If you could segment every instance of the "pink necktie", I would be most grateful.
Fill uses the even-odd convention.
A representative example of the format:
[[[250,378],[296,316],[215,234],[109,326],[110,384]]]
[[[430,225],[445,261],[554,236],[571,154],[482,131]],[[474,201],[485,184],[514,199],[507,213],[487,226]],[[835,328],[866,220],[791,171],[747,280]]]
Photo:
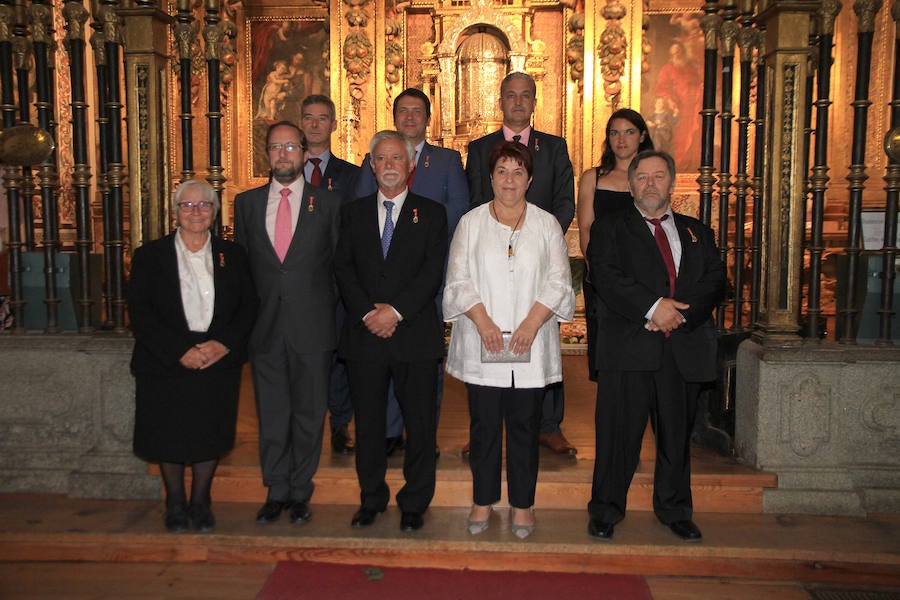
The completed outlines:
[[[291,193],[290,188],[283,188],[281,191],[281,199],[278,208],[276,217],[274,241],[274,248],[280,261],[283,262],[289,248],[292,236],[291,215],[291,207],[288,198]]]

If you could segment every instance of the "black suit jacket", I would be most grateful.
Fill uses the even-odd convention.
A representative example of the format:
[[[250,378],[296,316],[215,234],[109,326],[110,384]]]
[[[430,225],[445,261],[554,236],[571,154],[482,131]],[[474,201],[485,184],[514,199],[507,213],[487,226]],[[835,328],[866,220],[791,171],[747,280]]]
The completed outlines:
[[[526,194],[527,200],[555,216],[565,234],[574,217],[575,211],[574,193],[574,174],[565,139],[532,129],[527,146],[533,155],[533,180]],[[505,139],[501,130],[473,141],[469,143],[466,171],[469,186],[470,208],[489,202],[494,196],[490,178],[489,161],[490,153],[494,147]]]
[[[207,340],[217,340],[231,350],[209,369],[237,368],[247,360],[247,342],[257,310],[257,301],[245,252],[239,245],[212,236],[212,249],[215,296],[213,319],[206,333],[189,332],[183,308],[175,243],[175,232],[160,239],[137,248],[133,257],[127,297],[131,326],[136,341],[131,362],[132,372],[170,377],[190,371],[180,364],[180,359],[194,344]]]
[[[637,208],[633,207],[593,223],[588,251],[592,278],[599,299],[597,345],[595,367],[600,370],[654,371],[659,369],[665,336],[660,332],[649,332],[644,327],[646,313],[658,298],[669,296],[668,273],[652,233]],[[682,377],[687,381],[707,381],[715,378],[717,334],[711,313],[724,294],[725,271],[715,244],[713,231],[694,218],[675,213],[674,220],[683,247],[674,298],[691,306],[683,314],[688,322],[672,332],[669,339]]]
[[[404,361],[409,362],[442,357],[444,348],[443,327],[438,315],[434,299],[441,284],[448,246],[447,213],[442,205],[426,198],[409,193],[399,214],[387,258],[382,255],[377,209],[377,195],[366,196],[350,203],[342,209],[341,233],[335,260],[336,277],[347,312],[338,350],[340,356],[347,360]],[[392,337],[383,339],[369,332],[362,320],[377,302],[391,304],[403,317]]]
[[[332,153],[323,174],[322,188],[337,193],[345,203],[355,199],[355,192],[360,171],[360,167],[339,158]]]
[[[235,201],[235,241],[247,250],[253,279],[260,298],[260,310],[250,341],[250,354],[271,352],[284,340],[297,352],[307,353],[332,351],[336,348],[335,315],[337,292],[333,271],[333,260],[339,229],[341,200],[337,194],[305,184],[297,226],[284,262],[279,261],[265,226],[269,184],[236,195]]]

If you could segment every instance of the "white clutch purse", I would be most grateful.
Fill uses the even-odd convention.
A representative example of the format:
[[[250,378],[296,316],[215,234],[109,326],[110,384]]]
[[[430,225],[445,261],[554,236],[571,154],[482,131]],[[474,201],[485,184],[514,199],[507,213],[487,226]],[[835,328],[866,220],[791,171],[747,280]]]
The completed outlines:
[[[497,352],[490,352],[482,342],[481,351],[481,363],[529,363],[531,360],[531,353],[530,349],[522,354],[516,354],[511,351],[509,347],[512,334],[511,332],[502,332],[503,345],[503,349]]]

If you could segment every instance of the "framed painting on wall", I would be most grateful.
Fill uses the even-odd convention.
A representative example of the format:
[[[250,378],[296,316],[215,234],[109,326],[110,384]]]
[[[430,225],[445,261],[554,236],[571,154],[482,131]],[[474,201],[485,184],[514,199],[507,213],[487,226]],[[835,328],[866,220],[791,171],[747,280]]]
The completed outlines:
[[[329,36],[325,18],[278,18],[267,17],[248,19],[249,41],[246,45],[247,51],[246,64],[250,65],[248,105],[244,114],[251,115],[252,125],[249,130],[251,138],[249,146],[251,157],[249,161],[251,179],[268,178],[269,166],[265,146],[267,129],[271,124],[281,121],[300,122],[300,102],[310,94],[330,94],[329,51]]]
[[[649,23],[646,39],[651,49],[648,56],[648,69],[641,77],[641,113],[646,121],[656,148],[667,152],[673,156],[678,174],[689,174],[694,178],[700,166],[701,130],[701,115],[703,96],[704,34],[700,26],[701,13],[692,13],[698,4],[687,2],[674,2],[660,3],[654,2],[653,7],[646,11]]]

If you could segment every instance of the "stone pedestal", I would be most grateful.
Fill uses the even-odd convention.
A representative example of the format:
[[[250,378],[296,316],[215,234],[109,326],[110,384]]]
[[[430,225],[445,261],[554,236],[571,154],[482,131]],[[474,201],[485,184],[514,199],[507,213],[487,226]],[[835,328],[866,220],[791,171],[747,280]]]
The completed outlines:
[[[83,336],[62,334],[58,335],[0,335],[0,381],[4,382],[0,406],[0,492],[29,492],[60,493],[75,497],[113,498],[155,498],[160,496],[159,478],[148,475],[148,464],[131,453],[134,416],[134,381],[128,369],[133,342],[130,336],[106,335]]]
[[[735,438],[737,455],[750,466],[778,474],[778,488],[764,491],[764,511],[771,513],[785,512],[819,514],[864,515],[871,513],[900,512],[900,348],[882,348],[867,346],[846,346],[833,343],[772,347],[746,341],[739,347],[737,361],[736,431]]]

